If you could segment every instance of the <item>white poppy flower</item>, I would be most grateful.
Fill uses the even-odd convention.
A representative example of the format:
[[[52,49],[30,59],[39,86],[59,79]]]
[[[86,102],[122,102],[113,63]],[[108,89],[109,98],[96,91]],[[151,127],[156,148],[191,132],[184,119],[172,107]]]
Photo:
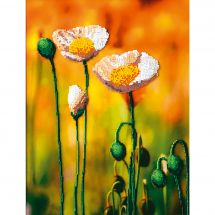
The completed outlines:
[[[104,48],[106,44],[109,37],[109,35],[106,29],[98,25],[89,25],[91,26],[79,27],[73,28],[69,30],[65,30],[61,29],[55,31],[52,36],[54,41],[60,50],[62,55],[67,58],[71,60],[81,62],[85,60],[87,60],[98,54],[99,51]]]
[[[84,110],[88,102],[88,97],[85,91],[83,91],[80,87],[76,85],[73,85],[69,87],[68,102],[71,114],[74,116],[78,115],[79,113],[83,113]]]
[[[147,84],[156,77],[158,76],[158,72],[159,66],[158,61],[144,52],[139,53],[136,49],[132,51],[129,51],[122,54],[116,54],[109,56],[103,58],[94,66],[93,71],[102,82],[106,85],[113,90],[123,93],[127,93],[131,91],[135,90]]]

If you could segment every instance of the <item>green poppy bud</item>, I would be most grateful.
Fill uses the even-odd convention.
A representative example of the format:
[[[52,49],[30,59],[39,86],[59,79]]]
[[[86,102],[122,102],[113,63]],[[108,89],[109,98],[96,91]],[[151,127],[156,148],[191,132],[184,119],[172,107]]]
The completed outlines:
[[[182,160],[177,156],[173,155],[170,155],[168,158],[167,163],[167,167],[170,173],[172,173],[174,175],[179,175],[181,172],[183,164]]]
[[[113,143],[111,147],[110,151],[113,157],[118,161],[120,161],[124,159],[126,155],[126,148],[124,144],[118,141],[118,142]]]
[[[40,54],[42,56],[48,59],[52,59],[54,57],[56,50],[55,44],[49,39],[47,38],[41,38],[38,42],[37,47],[38,51]]]
[[[162,170],[158,169],[154,170],[151,176],[151,181],[153,185],[154,186],[158,188],[163,188],[166,184],[166,180],[167,182],[166,176]]]
[[[147,203],[146,199],[142,199],[140,202],[140,209],[142,213],[142,214],[147,215],[153,215],[155,212],[155,207],[153,202],[149,199]]]
[[[140,166],[143,167],[147,167],[149,165],[150,161],[150,156],[149,152],[145,147],[141,146],[140,148],[140,152],[139,152],[137,154],[136,159],[138,163],[138,159],[139,153],[140,153],[139,163]]]
[[[125,190],[125,182],[123,178],[124,177],[122,177],[118,175],[114,177],[116,178],[115,179],[114,183],[116,183],[116,184],[115,184],[113,188],[116,192],[120,194],[121,193]],[[119,182],[117,183],[116,182]]]

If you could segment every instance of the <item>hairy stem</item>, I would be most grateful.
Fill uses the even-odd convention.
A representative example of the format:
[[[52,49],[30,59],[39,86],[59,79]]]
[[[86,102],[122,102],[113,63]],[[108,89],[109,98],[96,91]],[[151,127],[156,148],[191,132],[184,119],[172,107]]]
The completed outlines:
[[[86,155],[87,139],[87,108],[86,106],[84,113],[84,144],[83,159],[82,176],[82,182],[81,199],[81,203],[82,215],[85,215],[85,178],[86,162]],[[89,77],[87,63],[86,61],[83,61],[84,68],[85,74],[85,87],[86,93],[88,93],[89,81]]]
[[[50,62],[52,67],[52,71],[54,84],[54,89],[55,95],[56,107],[57,131],[58,149],[58,162],[59,166],[60,184],[60,215],[63,215],[64,213],[64,195],[63,178],[63,168],[62,155],[61,148],[60,131],[60,117],[59,106],[58,95],[57,80],[55,67],[54,63],[53,58],[49,60],[51,61]]]
[[[184,215],[184,203],[182,194],[182,190],[179,182],[179,178],[176,176],[174,176],[174,179],[177,187],[179,200],[180,205],[181,209],[182,215]]]
[[[172,145],[170,150],[170,154],[174,154],[175,147],[179,144],[183,146],[184,154],[185,154],[186,170],[186,215],[189,215],[189,157],[188,148],[186,142],[182,140],[176,140]]]
[[[79,162],[80,154],[79,139],[79,135],[78,122],[78,118],[76,121],[76,177],[74,189],[74,214],[77,215],[78,213],[78,207],[77,198],[78,184],[79,170],[80,160]]]
[[[139,142],[138,151],[138,160],[137,175],[136,182],[135,195],[135,199],[137,199],[138,190],[139,182],[140,168],[140,148],[141,146]]]
[[[136,205],[135,188],[135,162],[134,158],[136,145],[136,131],[135,126],[134,109],[134,104],[132,92],[133,91],[129,92],[130,106],[131,121],[132,125],[132,145],[131,162],[131,173],[130,171],[131,177],[131,191],[132,201],[133,211],[135,215],[136,213]]]

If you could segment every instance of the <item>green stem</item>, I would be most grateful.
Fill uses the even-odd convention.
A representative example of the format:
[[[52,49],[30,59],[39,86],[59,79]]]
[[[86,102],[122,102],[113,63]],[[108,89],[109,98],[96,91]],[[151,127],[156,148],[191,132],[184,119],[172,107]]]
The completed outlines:
[[[188,148],[185,141],[181,140],[176,140],[172,145],[170,150],[170,154],[174,154],[174,151],[177,144],[179,144],[183,146],[183,148],[185,155],[186,171],[186,215],[189,215],[189,157]]]
[[[56,109],[57,127],[57,131],[58,149],[58,160],[59,166],[60,184],[60,215],[63,215],[64,213],[64,195],[63,178],[63,168],[62,155],[61,148],[60,131],[60,119],[59,106],[58,95],[57,80],[55,67],[54,62],[52,57],[50,60],[50,62],[52,67],[52,71],[54,83],[54,88],[56,104]]]
[[[127,163],[126,160],[123,159],[123,163],[124,163],[128,171],[128,167],[129,168]]]
[[[177,187],[179,200],[180,205],[182,213],[182,215],[184,214],[184,203],[182,194],[182,190],[180,185],[178,176],[174,176],[174,179]]]
[[[84,113],[84,145],[83,158],[82,175],[82,184],[81,197],[81,201],[82,215],[85,215],[85,192],[84,194],[85,188],[85,178],[86,162],[86,155],[87,139],[87,108],[86,106]],[[84,68],[85,74],[85,88],[87,95],[88,93],[89,81],[89,77],[87,63],[86,61],[83,61]]]
[[[134,159],[136,144],[136,131],[135,126],[134,109],[134,104],[132,92],[133,91],[129,92],[130,104],[131,124],[132,122],[132,145],[131,162],[131,187],[132,199],[133,211],[135,215],[136,213],[136,205],[135,188],[135,164]]]
[[[137,173],[136,184],[135,195],[135,199],[137,199],[138,189],[139,182],[140,168],[140,149],[141,145],[139,141],[138,152],[138,162]]]
[[[116,141],[120,140],[119,139],[119,134],[121,130],[124,125],[128,125],[132,127],[132,123],[130,122],[124,122],[120,123],[120,124],[116,132]]]
[[[128,180],[128,186],[127,201],[127,206],[126,215],[128,215],[132,214],[132,210],[131,199],[132,201],[131,194],[131,165],[130,166],[129,164],[128,171],[129,175]],[[132,160],[132,157],[130,157],[130,164],[131,164]]]
[[[162,163],[161,163],[163,160],[167,162],[167,158],[165,157],[159,157],[157,161],[157,169],[162,169]]]
[[[78,184],[79,170],[79,164],[80,166],[79,162],[80,164],[79,160],[80,156],[79,141],[79,135],[78,122],[78,118],[76,121],[76,179],[74,189],[74,214],[77,215],[78,213],[77,195],[78,188]]]

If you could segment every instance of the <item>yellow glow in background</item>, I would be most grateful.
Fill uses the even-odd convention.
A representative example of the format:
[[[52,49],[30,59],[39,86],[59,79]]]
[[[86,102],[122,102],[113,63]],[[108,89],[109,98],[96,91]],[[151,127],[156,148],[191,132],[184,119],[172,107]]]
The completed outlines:
[[[113,182],[113,159],[110,154],[109,149],[115,137],[115,132],[120,122],[129,120],[128,98],[124,95],[109,90],[98,80],[92,72],[92,68],[103,56],[135,49],[147,52],[160,62],[159,77],[147,86],[138,90],[134,93],[135,101],[135,112],[137,132],[142,135],[143,143],[150,153],[151,157],[150,166],[141,170],[141,180],[146,177],[150,182],[150,176],[158,157],[162,153],[168,154],[171,143],[176,139],[185,139],[188,143],[189,137],[189,0],[112,0],[106,1],[96,0],[92,1],[80,0],[27,0],[27,71],[26,75],[27,93],[27,191],[34,194],[43,193],[49,198],[47,211],[40,214],[58,214],[59,200],[59,182],[57,152],[55,106],[55,102],[52,75],[49,62],[37,54],[37,42],[40,36],[51,38],[52,32],[59,28],[66,29],[78,26],[97,24],[107,28],[110,34],[109,40],[105,48],[94,58],[88,62],[90,77],[88,115],[88,136],[86,182],[85,196],[86,200],[86,215],[101,214],[105,206],[105,197]],[[65,195],[65,215],[73,213],[73,187],[75,175],[75,123],[70,115],[67,100],[69,85],[76,84],[84,88],[85,84],[84,69],[81,63],[72,62],[60,55],[57,49],[55,60],[58,80],[61,120],[61,136],[64,171]],[[178,206],[177,192],[172,179],[168,176],[170,185],[167,191],[167,206],[169,214],[175,214]],[[149,182],[149,194],[155,205],[157,214],[163,214],[165,209],[162,203],[163,199],[163,191],[153,188]],[[121,139],[126,145],[129,155],[131,150],[130,129],[124,128],[121,134]],[[32,176],[32,144],[33,148],[36,185],[33,185]],[[118,169],[119,174],[127,178],[126,169],[119,162]],[[80,122],[80,136],[81,148],[83,148],[83,118]],[[140,185],[139,201],[142,195]],[[182,179],[184,190],[186,182]]]

